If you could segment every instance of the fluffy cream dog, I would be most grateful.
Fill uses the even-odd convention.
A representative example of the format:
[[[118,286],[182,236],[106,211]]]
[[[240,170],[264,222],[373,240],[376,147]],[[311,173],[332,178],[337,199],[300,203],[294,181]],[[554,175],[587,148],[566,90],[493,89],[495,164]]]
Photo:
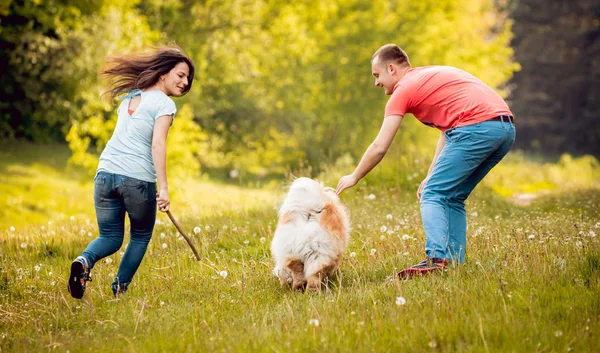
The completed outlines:
[[[349,236],[349,219],[346,210],[332,188],[326,188],[316,181],[309,178],[298,178],[293,182],[279,211],[279,219],[271,246],[271,251],[275,261],[274,274],[278,276],[282,286],[291,285],[293,289],[303,289],[305,285],[309,289],[319,289],[323,278],[327,277],[338,268],[341,255],[347,248]]]

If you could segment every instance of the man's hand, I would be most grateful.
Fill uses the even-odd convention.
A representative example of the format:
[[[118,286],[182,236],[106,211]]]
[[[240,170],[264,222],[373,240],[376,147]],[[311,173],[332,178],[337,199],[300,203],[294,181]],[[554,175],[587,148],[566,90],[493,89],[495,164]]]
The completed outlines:
[[[358,180],[354,174],[350,174],[350,175],[343,176],[340,180],[336,188],[336,194],[339,195],[340,193],[346,189],[350,188],[357,184]]]
[[[417,194],[417,199],[420,201],[422,193],[423,190],[427,183],[429,179],[429,176],[427,176],[421,183],[418,189]]]

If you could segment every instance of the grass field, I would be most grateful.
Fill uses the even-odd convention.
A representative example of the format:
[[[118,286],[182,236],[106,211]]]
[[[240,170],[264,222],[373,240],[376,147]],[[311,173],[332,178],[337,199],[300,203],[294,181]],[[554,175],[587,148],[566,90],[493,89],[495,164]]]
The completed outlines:
[[[73,300],[65,288],[70,263],[97,234],[93,213],[90,183],[66,166],[63,146],[41,148],[25,145],[0,155],[0,268],[0,352],[495,352],[597,352],[600,348],[600,193],[595,174],[576,184],[565,166],[538,165],[515,156],[488,179],[495,183],[479,187],[467,203],[469,220],[467,262],[438,276],[400,282],[394,273],[423,259],[424,236],[413,188],[397,188],[371,179],[341,196],[352,215],[351,243],[338,274],[322,293],[310,295],[283,290],[273,275],[269,247],[276,221],[276,208],[285,191],[283,187],[245,188],[212,182],[185,181],[185,189],[173,190],[173,211],[198,247],[202,260],[200,264],[164,214],[159,216],[150,248],[127,294],[115,299],[109,289],[124,249],[96,264],[84,300]],[[522,185],[555,185],[569,179],[569,187],[548,187],[549,192],[526,206],[513,203],[506,190]]]

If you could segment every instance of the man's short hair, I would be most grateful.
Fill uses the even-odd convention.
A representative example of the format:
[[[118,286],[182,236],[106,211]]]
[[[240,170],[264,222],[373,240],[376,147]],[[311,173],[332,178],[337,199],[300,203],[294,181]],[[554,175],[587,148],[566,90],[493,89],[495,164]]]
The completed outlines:
[[[410,66],[410,64],[408,56],[401,48],[394,44],[386,44],[378,49],[373,55],[371,61],[375,60],[375,58],[379,57],[379,63],[385,63],[392,62],[398,65],[405,65]]]

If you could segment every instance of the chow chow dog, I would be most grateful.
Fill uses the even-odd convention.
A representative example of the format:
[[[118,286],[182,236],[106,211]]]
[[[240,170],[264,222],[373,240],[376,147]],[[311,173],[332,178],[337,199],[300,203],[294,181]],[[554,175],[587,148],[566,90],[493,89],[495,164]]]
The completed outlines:
[[[314,289],[320,289],[322,280],[330,275],[338,268],[341,256],[347,248],[350,228],[349,223],[349,215],[332,188],[324,187],[321,183],[309,178],[302,177],[293,181],[278,214],[279,219],[271,246],[271,250],[275,263],[274,274],[279,277],[282,286],[291,286],[293,290]]]

